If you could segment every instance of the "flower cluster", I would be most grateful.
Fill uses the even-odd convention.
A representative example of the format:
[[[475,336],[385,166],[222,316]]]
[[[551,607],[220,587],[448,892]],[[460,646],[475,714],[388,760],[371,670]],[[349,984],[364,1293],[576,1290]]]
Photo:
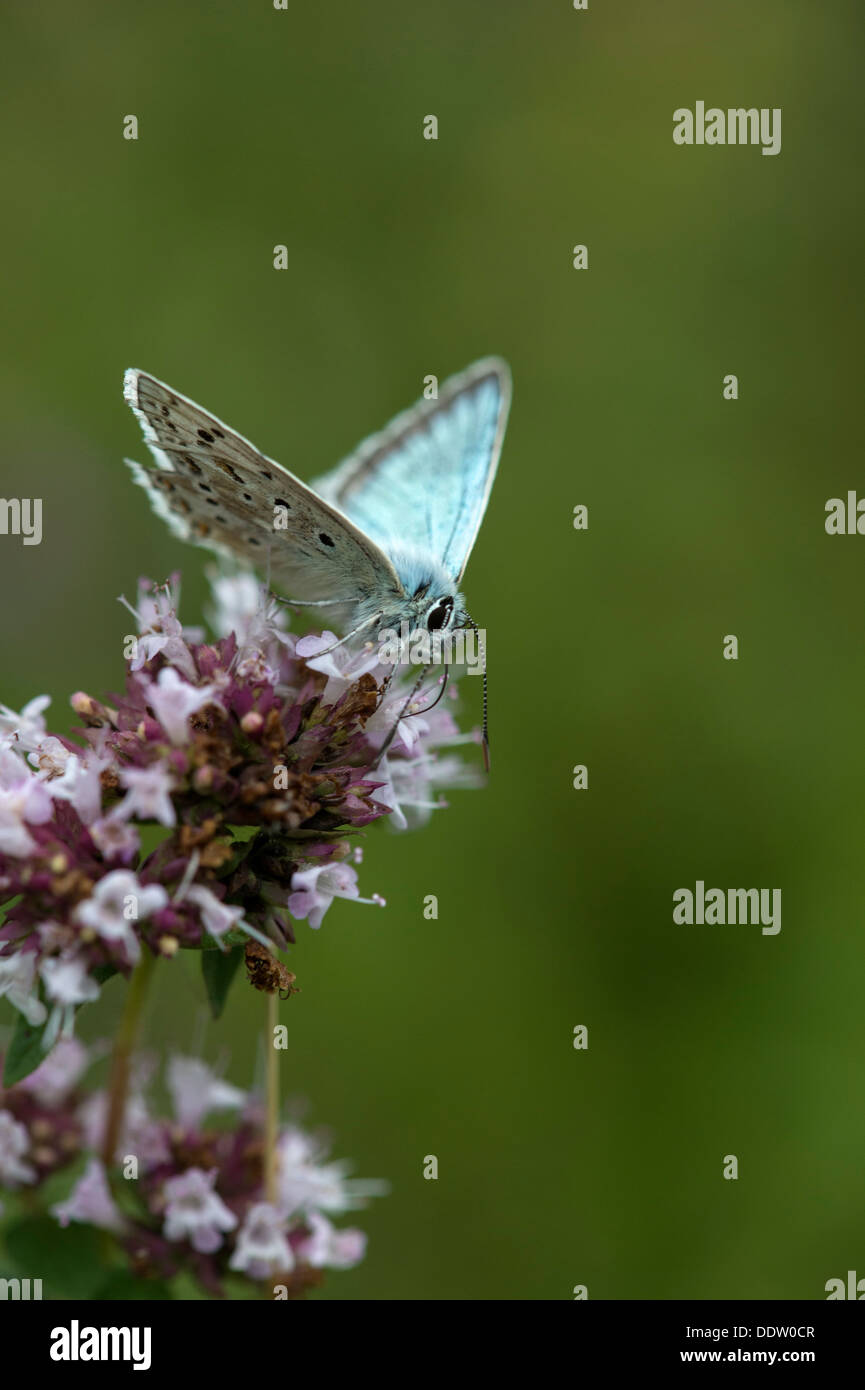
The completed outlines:
[[[295,1296],[320,1282],[324,1268],[349,1269],[365,1254],[365,1235],[356,1228],[337,1228],[332,1219],[386,1190],[384,1184],[349,1179],[346,1163],[329,1161],[324,1145],[297,1123],[281,1129],[277,1138],[276,1197],[268,1202],[264,1189],[262,1114],[258,1100],[224,1081],[198,1059],[174,1056],[167,1065],[166,1082],[172,1105],[171,1117],[155,1116],[147,1097],[153,1066],[139,1058],[115,1158],[120,1166],[108,1173],[100,1155],[109,1097],[102,1090],[83,1097],[78,1084],[90,1058],[77,1039],[61,1040],[49,1058],[25,1080],[0,1095],[0,1188],[34,1188],[43,1178],[76,1160],[87,1163],[66,1197],[50,1209],[61,1228],[80,1222],[111,1234],[115,1253],[138,1278],[167,1281],[184,1271],[210,1296],[223,1296],[230,1276],[268,1282],[282,1297]],[[206,1119],[215,1110],[233,1110],[238,1117],[232,1129],[213,1128]]]
[[[228,948],[252,938],[269,949],[294,941],[293,920],[317,927],[335,897],[384,904],[380,897],[360,898],[351,836],[385,815],[399,828],[431,812],[441,783],[472,784],[472,775],[455,756],[438,750],[466,740],[442,705],[398,722],[409,688],[370,646],[352,654],[330,633],[298,640],[287,631],[285,616],[249,575],[215,577],[214,641],[180,625],[176,580],[160,588],[142,581],[134,613],[139,633],[128,639],[125,691],[104,702],[80,692],[70,702],[82,723],[74,739],[51,735],[45,725],[46,696],[32,700],[19,715],[0,705],[0,903],[10,903],[0,934],[0,990],[33,1026],[45,1024],[44,1047],[71,1033],[76,1007],[97,997],[101,981],[117,971],[128,974],[143,950],[169,958],[181,948]]]

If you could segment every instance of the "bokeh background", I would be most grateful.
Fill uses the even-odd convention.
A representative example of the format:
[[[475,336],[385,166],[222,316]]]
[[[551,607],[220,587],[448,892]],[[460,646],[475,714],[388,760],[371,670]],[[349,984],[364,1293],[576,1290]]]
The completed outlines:
[[[284,1082],[365,1176],[387,1177],[393,1190],[358,1218],[371,1237],[367,1261],[313,1295],[325,1299],[569,1299],[578,1283],[594,1298],[823,1298],[826,1279],[865,1269],[864,740],[865,539],[824,534],[825,500],[861,487],[862,7],[793,0],[592,4],[382,0],[321,6],[122,0],[4,5],[1,423],[2,495],[44,498],[42,546],[1,537],[2,699],[14,707],[47,691],[56,729],[70,729],[69,693],[117,689],[128,620],[115,597],[182,567],[184,619],[201,620],[207,556],[170,538],[120,463],[144,449],[120,388],[125,366],[142,366],[202,403],[308,479],[417,397],[425,374],[447,375],[488,351],[509,358],[516,389],[502,466],[465,584],[471,610],[489,633],[493,770],[487,790],[457,792],[425,829],[403,837],[376,826],[367,837],[361,889],[386,895],[386,912],[337,902],[318,933],[299,925]],[[205,1026],[196,961],[163,966],[147,1042],[227,1059],[229,1079],[247,1086],[257,1068],[260,998],[238,983],[223,1021]],[[696,103],[783,108],[783,152],[673,145],[672,111]],[[708,885],[782,888],[783,930],[674,926],[671,893],[701,877]],[[80,1023],[85,1039],[109,1034],[123,993],[116,979]],[[479,689],[467,681],[464,720],[476,719]],[[740,400],[722,400],[724,374],[739,375]],[[589,270],[572,269],[573,244],[589,246]],[[721,659],[726,633],[739,636],[739,661]],[[738,1155],[739,1181],[722,1180],[723,1156]],[[572,789],[574,764],[588,764],[589,790]],[[125,114],[139,116],[138,142],[121,138]],[[439,1181],[422,1179],[424,1155],[438,1155]],[[289,270],[272,269],[275,244],[289,246]],[[589,506],[589,530],[572,529],[575,504]],[[439,140],[422,139],[423,116],[438,116]],[[573,1050],[574,1025],[588,1025],[589,1050]],[[439,921],[422,917],[428,893],[439,895]]]

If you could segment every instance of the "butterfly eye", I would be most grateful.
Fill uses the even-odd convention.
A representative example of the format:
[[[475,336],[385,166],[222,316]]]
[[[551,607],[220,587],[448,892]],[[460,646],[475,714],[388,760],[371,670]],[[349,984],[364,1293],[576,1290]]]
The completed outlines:
[[[426,619],[427,629],[431,631],[440,629],[448,625],[453,611],[454,599],[448,596],[437,601],[428,611]]]

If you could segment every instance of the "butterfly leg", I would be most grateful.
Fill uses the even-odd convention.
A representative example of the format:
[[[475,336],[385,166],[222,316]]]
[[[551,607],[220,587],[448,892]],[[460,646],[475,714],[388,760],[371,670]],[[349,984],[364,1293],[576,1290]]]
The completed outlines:
[[[417,694],[428,672],[431,668],[431,664],[427,664],[422,670],[417,680],[412,688],[401,709],[379,752],[379,758],[376,766],[380,765],[392,743],[396,735],[399,725]]]
[[[316,654],[316,656],[321,656],[332,651],[348,642],[348,641],[373,624],[378,622],[382,615],[381,613],[376,613],[348,633],[344,638],[340,639]]]
[[[338,598],[314,601],[290,600],[277,595],[273,595],[274,599],[283,605],[292,607],[307,606],[321,607],[352,603],[356,601],[351,598]]]
[[[446,665],[444,669],[444,675],[442,679],[441,688],[438,694],[432,703],[422,709],[412,711],[407,717],[413,717],[427,713],[436,707],[443,697],[448,684],[449,674],[449,666]]]

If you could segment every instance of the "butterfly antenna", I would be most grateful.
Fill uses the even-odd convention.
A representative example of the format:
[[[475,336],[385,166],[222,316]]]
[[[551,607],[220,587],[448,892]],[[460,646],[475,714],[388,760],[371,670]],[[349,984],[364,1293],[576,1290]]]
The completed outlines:
[[[485,770],[489,775],[490,769],[490,754],[488,724],[488,677],[485,651],[478,625],[466,614],[468,624],[477,636],[479,653],[482,662],[483,678],[482,701],[482,744]]]

